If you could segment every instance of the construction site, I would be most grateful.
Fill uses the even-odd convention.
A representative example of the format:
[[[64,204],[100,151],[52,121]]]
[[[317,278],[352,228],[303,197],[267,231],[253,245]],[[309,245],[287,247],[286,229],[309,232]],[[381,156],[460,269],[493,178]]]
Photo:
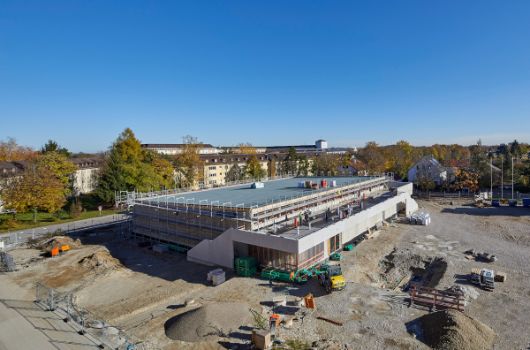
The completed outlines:
[[[132,221],[115,228],[89,231],[75,236],[54,235],[33,240],[8,251],[10,269],[0,274],[0,299],[5,307],[15,310],[45,336],[48,343],[59,349],[409,349],[527,349],[530,343],[527,327],[530,322],[530,269],[527,262],[530,255],[530,214],[525,207],[476,207],[472,198],[435,198],[427,200],[413,199],[411,184],[395,182],[386,176],[360,177],[292,178],[196,191],[172,193],[128,193],[126,199],[132,213]]]

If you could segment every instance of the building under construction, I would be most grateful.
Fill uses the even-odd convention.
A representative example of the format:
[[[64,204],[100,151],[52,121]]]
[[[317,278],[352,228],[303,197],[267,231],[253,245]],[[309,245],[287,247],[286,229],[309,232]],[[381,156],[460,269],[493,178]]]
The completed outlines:
[[[272,180],[261,183],[243,184],[212,189],[175,193],[130,194],[129,202],[133,205],[133,232],[137,236],[160,242],[187,251],[188,260],[206,264],[217,265],[232,268],[235,257],[254,256],[261,265],[290,270],[296,270],[313,265],[323,260],[346,244],[355,240],[364,233],[401,212],[407,215],[417,210],[417,205],[411,197],[412,183],[396,183],[386,176],[374,177],[300,177]]]

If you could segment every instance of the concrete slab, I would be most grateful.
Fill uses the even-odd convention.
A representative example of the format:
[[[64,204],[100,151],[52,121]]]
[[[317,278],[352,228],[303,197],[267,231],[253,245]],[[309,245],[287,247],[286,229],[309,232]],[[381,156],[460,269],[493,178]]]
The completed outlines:
[[[52,350],[56,349],[49,341],[44,334],[37,329],[27,320],[15,310],[9,308],[1,302],[0,305],[0,350],[23,349],[31,349]]]

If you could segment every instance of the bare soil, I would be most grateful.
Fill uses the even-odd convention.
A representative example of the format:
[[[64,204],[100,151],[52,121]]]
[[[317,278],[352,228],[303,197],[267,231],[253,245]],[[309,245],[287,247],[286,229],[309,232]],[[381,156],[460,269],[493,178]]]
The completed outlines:
[[[19,270],[9,274],[9,280],[28,293],[34,290],[34,282],[42,282],[60,290],[74,293],[77,304],[98,318],[118,327],[137,339],[147,340],[155,349],[190,349],[247,348],[249,328],[245,320],[229,334],[207,335],[199,343],[172,339],[166,335],[166,322],[194,309],[222,303],[237,303],[245,309],[252,308],[268,316],[272,311],[272,297],[283,295],[294,301],[310,292],[315,296],[316,310],[295,307],[284,310],[285,316],[294,319],[292,327],[280,327],[279,337],[284,340],[297,340],[317,348],[364,349],[429,349],[428,345],[412,335],[408,324],[429,313],[426,309],[408,308],[407,295],[401,289],[414,273],[424,276],[429,286],[444,290],[458,284],[472,293],[464,314],[491,328],[497,335],[493,341],[494,349],[524,349],[530,345],[528,326],[530,322],[530,212],[523,208],[476,208],[460,203],[455,204],[420,201],[421,210],[431,213],[432,224],[426,227],[403,224],[386,225],[370,239],[363,241],[351,252],[345,252],[341,265],[348,284],[344,290],[327,295],[314,279],[303,285],[276,283],[270,288],[267,281],[234,276],[227,270],[227,282],[215,287],[208,285],[205,273],[214,268],[187,262],[183,254],[158,254],[131,241],[118,240],[104,235],[84,239],[79,247],[55,258],[46,258],[36,249],[18,249],[12,252]],[[467,276],[471,269],[488,267],[508,274],[507,282],[497,283],[494,291],[487,292],[468,284]],[[491,264],[466,259],[464,252],[469,249],[496,254],[498,260]],[[317,315],[341,322],[342,327],[320,320]],[[196,303],[186,304],[192,298]]]

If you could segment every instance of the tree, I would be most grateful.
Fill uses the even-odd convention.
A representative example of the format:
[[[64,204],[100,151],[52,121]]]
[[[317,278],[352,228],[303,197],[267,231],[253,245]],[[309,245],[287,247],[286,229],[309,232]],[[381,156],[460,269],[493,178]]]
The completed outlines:
[[[251,178],[255,180],[260,180],[264,177],[266,176],[266,172],[262,167],[260,163],[255,155],[251,155],[247,161],[245,168],[245,173]]]
[[[244,170],[238,164],[234,164],[229,170],[229,171],[225,173],[225,182],[230,182],[239,181],[243,179],[245,175]]]
[[[201,175],[202,161],[200,157],[199,151],[201,143],[199,143],[198,139],[192,136],[188,135],[183,137],[184,149],[176,158],[175,165],[181,176],[179,178],[179,185],[182,187],[190,187],[196,184],[196,182],[200,180]]]
[[[295,148],[294,147],[290,147],[287,154],[281,164],[281,169],[283,174],[288,174],[293,175],[297,173],[297,166],[298,156]]]
[[[7,141],[0,141],[0,161],[25,161],[34,159],[37,157],[37,153],[30,148],[18,145],[15,139],[11,138],[8,138]]]
[[[256,153],[256,149],[252,144],[247,142],[248,143],[241,143],[237,145],[239,148],[239,153],[244,154],[254,154]]]
[[[416,179],[414,183],[420,190],[425,191],[433,190],[436,186],[435,182],[425,173],[421,171],[418,171],[416,175]]]
[[[364,163],[367,171],[372,174],[377,173],[381,173],[385,171],[385,158],[382,151],[380,146],[374,141],[369,141],[364,148],[359,149],[359,156],[360,160]]]
[[[131,129],[126,128],[119,136],[106,154],[105,161],[101,171],[96,192],[101,199],[106,202],[110,202],[114,197],[115,191],[128,191],[137,190],[143,192],[157,190],[164,188],[172,187],[173,183],[173,168],[170,162],[159,155],[142,149],[140,141],[136,137]]]
[[[35,164],[37,168],[44,168],[50,171],[62,184],[64,188],[64,192],[65,196],[71,195],[72,189],[72,185],[73,179],[72,175],[76,172],[76,167],[63,153],[59,153],[54,151],[50,151],[43,154],[36,159]]]
[[[55,141],[50,139],[41,149],[40,153],[44,154],[52,152],[62,154],[67,157],[70,157],[70,153],[66,148],[62,147]]]
[[[297,175],[306,176],[309,174],[310,170],[310,163],[306,155],[300,155],[298,156],[297,165],[298,163],[297,171]]]
[[[36,166],[34,163],[31,168],[26,170],[22,176],[11,179],[2,190],[2,198],[6,207],[16,210],[18,212],[25,212],[32,210],[34,214],[34,221],[36,221],[36,215],[37,211],[42,210],[51,213],[56,212],[64,206],[66,202],[65,191],[65,186],[62,182],[49,168],[42,166]]]
[[[321,153],[314,159],[313,164],[312,174],[319,176],[335,176],[338,172],[338,167],[340,164],[340,157],[334,154],[325,153]]]
[[[115,191],[131,191],[137,188],[143,155],[140,142],[135,136],[131,129],[126,128],[118,137],[111,147],[105,158],[105,162],[100,175],[96,192],[100,198],[106,202],[110,202],[114,197]]]
[[[478,172],[468,169],[460,168],[456,170],[455,177],[455,181],[451,188],[454,190],[468,190],[472,192],[475,192],[479,190],[479,176]]]
[[[394,165],[392,171],[396,174],[401,178],[406,178],[409,169],[413,166],[414,162],[413,155],[413,146],[406,141],[402,140],[396,143],[395,148],[394,159],[393,161]]]

